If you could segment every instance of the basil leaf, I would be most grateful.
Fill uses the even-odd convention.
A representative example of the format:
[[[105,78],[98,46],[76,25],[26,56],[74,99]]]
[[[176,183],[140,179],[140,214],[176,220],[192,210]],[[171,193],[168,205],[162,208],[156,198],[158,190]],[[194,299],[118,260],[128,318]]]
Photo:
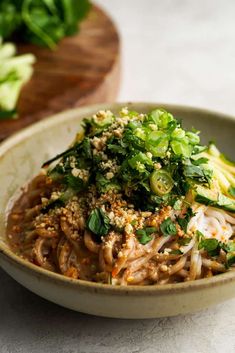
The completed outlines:
[[[108,217],[101,208],[96,208],[96,209],[92,210],[90,214],[87,222],[87,226],[89,229],[91,231],[98,236],[100,236],[100,237],[108,234],[110,227],[110,222]]]
[[[175,235],[176,235],[177,232],[176,227],[176,226],[170,218],[170,217],[168,218],[161,223],[160,228],[161,231],[164,236]]]

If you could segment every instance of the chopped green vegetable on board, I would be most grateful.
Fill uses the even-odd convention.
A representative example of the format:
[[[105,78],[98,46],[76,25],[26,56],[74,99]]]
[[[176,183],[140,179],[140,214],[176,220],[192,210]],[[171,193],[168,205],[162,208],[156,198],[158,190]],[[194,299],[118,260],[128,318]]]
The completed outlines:
[[[16,108],[19,96],[22,88],[30,79],[32,75],[33,71],[33,64],[35,61],[35,57],[31,54],[27,54],[16,56],[16,48],[14,44],[10,43],[3,43],[0,37],[0,119],[7,119],[16,118],[17,116]]]

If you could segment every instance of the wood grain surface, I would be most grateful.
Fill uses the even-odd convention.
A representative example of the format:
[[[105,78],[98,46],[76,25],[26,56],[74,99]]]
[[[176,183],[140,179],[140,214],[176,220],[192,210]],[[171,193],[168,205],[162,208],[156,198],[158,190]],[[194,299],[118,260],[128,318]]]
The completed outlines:
[[[0,121],[0,140],[28,125],[52,114],[72,107],[85,105],[94,103],[109,102],[114,101],[118,91],[120,79],[120,43],[117,30],[113,22],[104,11],[94,5],[87,18],[81,25],[81,29],[78,35],[72,37],[68,37],[63,40],[55,51],[26,44],[19,44],[18,49],[19,53],[34,53],[37,58],[34,75],[31,80],[23,89],[20,98],[18,106],[19,118],[15,120],[6,120]]]

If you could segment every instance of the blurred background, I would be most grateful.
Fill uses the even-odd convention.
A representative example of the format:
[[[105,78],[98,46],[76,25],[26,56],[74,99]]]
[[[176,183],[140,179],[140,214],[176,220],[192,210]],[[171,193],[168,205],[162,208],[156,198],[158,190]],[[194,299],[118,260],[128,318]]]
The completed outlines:
[[[235,71],[235,26],[234,22],[235,0],[167,0],[163,1],[157,0],[99,0],[92,2],[92,7],[89,0],[72,1],[68,0],[0,0],[0,35],[4,42],[0,46],[0,141],[31,123],[60,111],[76,106],[115,101],[146,101],[160,103],[173,103],[211,109],[234,115]],[[14,54],[22,57],[15,59]],[[9,47],[8,41],[12,42]]]
[[[122,45],[122,77],[120,93],[118,99],[122,101],[127,100],[165,102],[176,103],[208,108],[234,114],[235,72],[234,68],[235,62],[235,24],[234,20],[235,4],[234,0],[200,0],[196,1],[188,0],[167,0],[163,1],[153,0],[128,0],[124,1],[112,0],[97,0],[96,2],[109,12],[115,20],[121,35]]]

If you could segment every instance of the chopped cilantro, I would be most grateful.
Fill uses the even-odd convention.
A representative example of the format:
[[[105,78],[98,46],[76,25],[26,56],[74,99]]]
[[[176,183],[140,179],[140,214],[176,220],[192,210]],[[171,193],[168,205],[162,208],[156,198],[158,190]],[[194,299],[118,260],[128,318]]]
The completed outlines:
[[[199,243],[198,248],[199,250],[202,249],[206,250],[210,256],[213,256],[218,255],[218,254],[220,250],[219,242],[218,240],[213,238],[208,238],[210,239],[202,239]]]
[[[195,214],[193,212],[191,207],[188,207],[188,208],[184,216],[182,217],[178,217],[177,220],[178,223],[185,233],[187,233],[187,230],[188,224],[190,220]]]
[[[171,219],[170,217],[166,219],[161,223],[160,228],[161,231],[164,236],[175,235],[176,235],[177,231],[176,229],[176,225],[174,223]]]
[[[199,166],[199,165],[208,163],[209,159],[208,161],[208,158],[206,158],[202,157],[202,158],[195,159],[191,159],[192,164],[196,165],[194,166]]]
[[[210,180],[212,175],[212,171],[204,168],[202,166],[198,165],[191,164],[187,164],[184,168],[184,176],[188,178],[204,184],[208,184]]]
[[[152,234],[157,231],[157,228],[153,227],[147,227],[143,229],[138,229],[136,232],[136,234],[137,238],[142,245],[144,245],[148,243],[148,242],[152,240]]]

